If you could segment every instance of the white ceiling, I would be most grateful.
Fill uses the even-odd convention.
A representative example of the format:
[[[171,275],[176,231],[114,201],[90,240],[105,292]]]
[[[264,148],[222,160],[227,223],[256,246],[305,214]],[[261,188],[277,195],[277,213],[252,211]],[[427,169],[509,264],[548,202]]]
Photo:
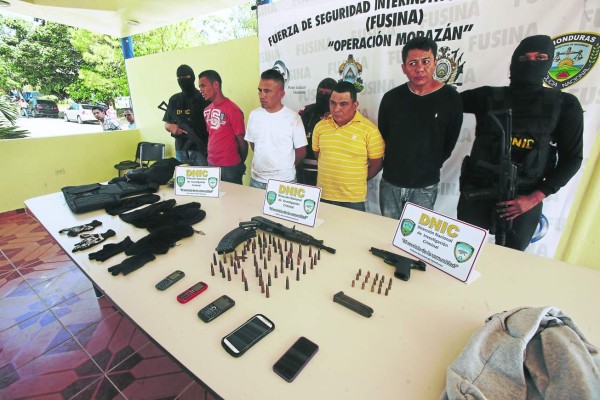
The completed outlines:
[[[0,13],[8,13],[39,18],[121,38],[131,35],[145,32],[194,17],[200,17],[233,7],[246,2],[248,0],[2,0],[0,3],[10,3],[10,7],[0,7]],[[138,21],[139,25],[129,25],[130,20]]]

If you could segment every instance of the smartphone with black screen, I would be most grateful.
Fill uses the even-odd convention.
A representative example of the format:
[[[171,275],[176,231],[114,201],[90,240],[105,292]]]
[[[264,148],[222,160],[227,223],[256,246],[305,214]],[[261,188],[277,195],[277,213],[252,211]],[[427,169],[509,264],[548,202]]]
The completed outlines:
[[[315,343],[304,337],[300,337],[284,355],[274,364],[273,369],[275,373],[276,373],[288,382],[292,382],[300,372],[318,351],[319,347]]]
[[[235,357],[239,357],[245,353],[250,348],[274,329],[274,323],[263,315],[257,314],[251,318],[235,330],[223,338],[221,343],[225,350],[231,355]]]

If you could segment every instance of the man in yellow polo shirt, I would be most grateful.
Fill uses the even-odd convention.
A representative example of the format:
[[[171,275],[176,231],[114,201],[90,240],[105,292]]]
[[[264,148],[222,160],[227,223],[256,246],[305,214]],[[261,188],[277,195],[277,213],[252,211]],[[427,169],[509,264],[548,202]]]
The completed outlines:
[[[330,100],[330,115],[318,123],[314,129],[312,146],[319,165],[317,180],[317,186],[322,188],[322,198],[324,202],[358,210],[365,211],[365,202],[367,191],[367,181],[375,176],[381,169],[385,146],[384,142],[378,128],[358,111],[357,91],[352,83],[344,81],[338,83],[333,90]]]

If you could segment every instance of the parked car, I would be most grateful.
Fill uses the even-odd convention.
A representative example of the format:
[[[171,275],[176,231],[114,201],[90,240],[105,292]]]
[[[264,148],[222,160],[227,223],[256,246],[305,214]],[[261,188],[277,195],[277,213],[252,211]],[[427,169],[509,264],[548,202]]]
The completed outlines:
[[[96,105],[90,104],[72,103],[70,107],[64,111],[63,117],[66,122],[75,121],[79,123],[90,122],[97,122],[97,121],[92,112],[92,108]]]
[[[29,100],[28,104],[27,111],[31,117],[47,117],[58,118],[59,110],[57,104],[53,101],[49,100],[45,100],[34,98]]]

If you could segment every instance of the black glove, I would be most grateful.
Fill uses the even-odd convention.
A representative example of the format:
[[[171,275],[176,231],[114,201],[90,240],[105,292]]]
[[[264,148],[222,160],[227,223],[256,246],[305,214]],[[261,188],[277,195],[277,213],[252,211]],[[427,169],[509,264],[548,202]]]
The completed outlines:
[[[125,251],[125,255],[154,254],[164,254],[180,240],[193,235],[194,231],[190,225],[180,224],[165,227],[152,232],[135,243]]]
[[[83,240],[76,244],[71,252],[75,252],[88,249],[98,244],[103,242],[107,239],[111,237],[115,236],[115,232],[109,229],[108,231],[102,234],[83,234],[79,236]]]
[[[143,195],[127,198],[124,199],[114,204],[112,204],[106,207],[105,210],[109,215],[116,215],[130,211],[143,205],[152,204],[157,202],[160,200],[160,196],[155,194],[143,194]]]
[[[155,260],[155,256],[151,254],[142,254],[133,256],[126,259],[121,263],[107,269],[114,277],[120,273],[124,273],[122,274],[125,275],[138,269],[142,267],[147,263],[151,261]]]
[[[66,233],[66,234],[71,237],[75,237],[79,235],[80,233],[90,231],[94,229],[95,227],[103,225],[101,221],[94,220],[90,223],[72,227],[70,228],[65,228],[60,230],[58,234],[62,234]]]
[[[195,202],[179,205],[165,211],[160,215],[149,218],[145,221],[146,229],[151,232],[161,228],[177,224],[193,225],[203,220],[206,216],[206,212],[200,208],[200,203]]]
[[[105,244],[102,249],[96,252],[88,254],[89,259],[98,261],[103,262],[114,256],[123,252],[133,244],[133,242],[128,235],[123,241],[115,244]]]
[[[119,216],[123,221],[134,225],[139,228],[145,228],[146,221],[153,216],[160,215],[160,213],[174,207],[176,203],[176,201],[172,199],[156,203],[148,206],[138,210],[123,214],[119,214]]]

